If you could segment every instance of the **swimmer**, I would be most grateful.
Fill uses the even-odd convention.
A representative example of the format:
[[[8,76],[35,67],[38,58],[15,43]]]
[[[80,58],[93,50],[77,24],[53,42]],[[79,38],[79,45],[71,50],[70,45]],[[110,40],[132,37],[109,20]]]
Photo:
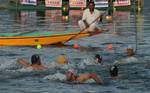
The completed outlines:
[[[115,65],[113,65],[110,69],[109,71],[112,78],[113,77],[114,78],[118,76],[118,67]]]
[[[49,69],[43,65],[42,66],[41,60],[39,55],[35,54],[33,56],[32,54],[31,60],[31,64],[25,59],[18,59],[17,62],[27,68],[32,68],[32,70],[44,70]]]
[[[131,57],[132,56],[134,55],[134,48],[133,50],[132,46],[128,46],[127,51],[127,56]]]
[[[91,79],[95,80],[95,82],[99,84],[103,84],[103,82],[101,78],[97,75],[94,73],[92,73],[82,74],[78,76],[76,75],[76,71],[74,69],[70,69],[66,74],[67,81],[76,81],[80,83],[83,83],[88,80]]]
[[[59,64],[68,64],[68,60],[65,54],[62,54],[58,56],[56,60],[58,63]]]
[[[98,63],[102,63],[102,56],[98,54],[96,54],[95,57],[95,62]]]

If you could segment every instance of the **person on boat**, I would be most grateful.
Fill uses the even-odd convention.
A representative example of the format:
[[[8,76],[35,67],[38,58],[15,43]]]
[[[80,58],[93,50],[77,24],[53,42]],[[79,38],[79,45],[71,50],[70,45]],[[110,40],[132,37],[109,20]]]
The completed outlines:
[[[94,73],[90,73],[82,74],[78,76],[76,74],[76,70],[74,69],[69,69],[67,73],[66,72],[66,77],[67,81],[73,82],[74,81],[78,83],[83,83],[88,80],[92,79],[96,81],[95,82],[99,84],[103,84],[103,82],[101,78],[96,74]]]
[[[116,78],[118,75],[118,69],[117,65],[112,65],[110,68],[109,73],[110,71],[110,75],[112,78]]]
[[[95,62],[98,63],[102,64],[102,56],[98,54],[95,54]]]
[[[25,59],[18,59],[17,62],[27,68],[31,68],[33,70],[39,71],[40,70],[44,70],[49,69],[43,65],[42,66],[41,60],[39,55],[35,54],[31,56],[31,64]]]
[[[58,63],[59,64],[68,64],[68,59],[65,54],[63,54],[59,55],[56,59],[56,60]]]
[[[100,11],[96,9],[95,8],[95,4],[93,0],[91,0],[88,5],[88,8],[84,10],[82,18],[82,20],[80,20],[79,19],[78,24],[81,30],[84,30],[88,32],[93,32],[99,30],[98,27],[96,27],[98,23],[100,20],[101,17],[102,19]]]

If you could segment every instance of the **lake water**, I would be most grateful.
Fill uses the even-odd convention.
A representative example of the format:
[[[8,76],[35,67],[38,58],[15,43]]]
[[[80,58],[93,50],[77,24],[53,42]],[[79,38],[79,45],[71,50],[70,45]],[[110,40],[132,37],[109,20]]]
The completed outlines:
[[[149,6],[149,1],[145,0],[144,8],[142,13],[138,13],[128,12],[120,12],[122,11],[115,12],[114,20],[113,23],[108,23],[104,19],[103,23],[99,23],[100,27],[106,27],[110,31],[105,33],[91,37],[83,38],[76,41],[79,45],[79,49],[74,49],[72,46],[75,41],[66,42],[67,46],[58,47],[60,46],[53,46],[43,47],[40,49],[36,49],[36,47],[9,47],[1,46],[0,49],[0,93],[56,93],[136,93],[149,93],[150,89],[150,49],[150,34],[149,29],[150,31],[149,23],[150,19]],[[68,30],[74,30],[79,29],[77,22],[81,18],[83,10],[71,10],[69,14],[69,22],[62,19],[62,15],[60,10],[48,10],[43,12],[39,11],[19,11],[0,10],[0,33],[19,32],[30,32],[34,31],[40,32],[44,31],[61,32]],[[78,73],[83,73],[94,72],[101,76],[105,83],[104,85],[99,85],[91,83],[81,84],[69,84],[61,82],[62,76],[68,69],[73,67],[78,69]],[[27,71],[19,70],[23,68],[18,64],[16,62],[18,58],[25,58],[30,61],[31,54],[39,54],[43,63],[50,68],[46,71],[42,71],[38,72],[32,71]],[[119,78],[115,80],[111,79],[109,73],[109,68],[115,61],[119,61],[121,63],[118,65],[119,69]],[[55,66],[54,64],[58,55],[63,53],[66,54],[69,60],[70,64],[69,66]],[[94,55],[98,53],[102,55],[104,64],[100,65],[94,64],[93,59]],[[128,46],[132,46],[136,52],[135,56],[130,58],[126,56],[126,49]],[[110,44],[114,47],[111,49],[107,49]],[[54,76],[56,80],[52,79]]]

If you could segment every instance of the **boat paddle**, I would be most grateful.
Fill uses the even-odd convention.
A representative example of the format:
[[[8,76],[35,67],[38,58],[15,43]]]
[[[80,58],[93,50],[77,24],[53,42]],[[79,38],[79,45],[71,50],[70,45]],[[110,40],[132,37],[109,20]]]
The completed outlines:
[[[101,21],[102,15],[99,16],[87,26],[85,26],[87,27],[81,30],[81,31],[70,38],[64,42],[62,43],[65,43],[75,38],[84,31],[91,25],[95,22],[100,18],[100,22]],[[88,33],[90,33],[89,31]]]

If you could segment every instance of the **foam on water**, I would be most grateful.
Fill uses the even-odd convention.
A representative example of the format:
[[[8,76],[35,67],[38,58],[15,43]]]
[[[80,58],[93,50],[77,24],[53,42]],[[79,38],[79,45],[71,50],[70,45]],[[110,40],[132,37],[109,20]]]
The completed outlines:
[[[60,64],[56,62],[51,62],[47,64],[47,66],[49,69],[53,68],[57,68],[68,69],[69,68],[69,64]]]
[[[14,69],[19,67],[19,65],[17,65],[16,59],[12,60],[11,59],[9,60],[2,60],[4,61],[0,63],[0,70],[10,69]]]
[[[45,76],[44,79],[52,80],[56,80],[65,81],[66,80],[66,76],[63,74],[58,72],[52,75]]]
[[[17,70],[17,71],[22,72],[30,72],[34,70],[30,67],[26,67],[28,68],[22,68]]]
[[[137,63],[139,62],[137,58],[135,57],[128,57],[120,60],[116,60],[113,64],[124,64]]]
[[[66,75],[58,72],[52,75],[45,76],[43,79],[49,80],[52,81],[59,81],[63,82],[64,81],[65,83],[66,79]],[[86,84],[94,83],[96,82],[92,79],[90,79],[84,82],[85,84],[88,83]],[[66,81],[66,83],[67,83],[67,82]],[[71,83],[71,82],[70,81],[70,83]],[[72,83],[73,85],[73,82]]]

